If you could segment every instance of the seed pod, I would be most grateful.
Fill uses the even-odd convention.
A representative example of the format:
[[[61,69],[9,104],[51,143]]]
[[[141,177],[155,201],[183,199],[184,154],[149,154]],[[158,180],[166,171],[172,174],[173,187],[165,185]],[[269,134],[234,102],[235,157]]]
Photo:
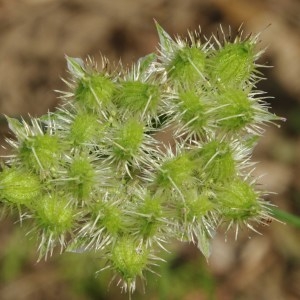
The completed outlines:
[[[76,145],[78,145],[89,142],[98,134],[99,134],[99,129],[101,132],[101,127],[99,123],[98,124],[97,116],[93,114],[78,114],[73,121],[70,128],[70,138],[72,142]]]
[[[253,42],[249,41],[244,41],[238,40],[234,43],[227,43],[222,47],[215,52],[211,57],[208,63],[207,71],[212,82],[220,87],[229,88],[227,87],[238,88],[243,87],[252,80],[251,78],[254,74],[255,66],[256,54],[254,50],[254,46]]]
[[[111,263],[113,268],[116,272],[120,274],[124,282],[125,286],[129,288],[129,292],[132,292],[134,290],[135,286],[136,277],[141,276],[147,265],[149,257],[149,251],[142,245],[140,245],[129,236],[123,236],[118,239],[112,249],[111,256]]]
[[[138,113],[143,113],[145,110],[154,113],[160,100],[160,90],[159,85],[137,81],[125,81],[120,84],[117,90],[114,98],[115,103],[121,108],[126,110],[133,114]]]
[[[18,155],[23,163],[28,169],[38,173],[41,171],[45,170],[46,172],[53,169],[57,169],[59,165],[60,157],[62,150],[62,145],[59,141],[58,137],[53,135],[45,134],[41,135],[29,136],[22,142],[20,146]]]
[[[79,80],[77,87],[75,91],[75,99],[81,107],[86,108],[92,109],[97,109],[104,108],[108,107],[111,102],[112,96],[114,92],[115,88],[114,84],[109,78],[102,74],[92,74],[84,77]]]
[[[42,186],[40,181],[38,177],[33,174],[28,173],[28,172],[21,169],[9,168],[4,168],[0,174],[0,197],[4,200],[18,205],[22,204],[26,205],[30,205],[32,201],[41,195]]]

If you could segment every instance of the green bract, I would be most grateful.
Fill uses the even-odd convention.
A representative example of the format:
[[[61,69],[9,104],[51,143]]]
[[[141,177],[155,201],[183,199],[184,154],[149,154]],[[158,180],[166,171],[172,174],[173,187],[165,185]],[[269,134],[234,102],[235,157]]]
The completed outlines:
[[[67,82],[69,91],[62,93],[63,105],[55,111],[39,118],[31,118],[28,122],[7,118],[10,128],[16,137],[8,140],[14,151],[4,163],[0,175],[0,198],[2,206],[17,209],[25,222],[30,218],[34,227],[30,232],[40,238],[40,258],[49,256],[57,246],[62,250],[81,252],[94,252],[97,258],[101,257],[106,264],[121,281],[123,288],[132,293],[136,286],[136,278],[141,276],[153,265],[152,260],[159,260],[160,252],[169,247],[167,243],[175,239],[194,243],[207,259],[210,253],[210,242],[219,224],[226,224],[227,228],[245,226],[256,232],[255,225],[270,215],[269,204],[263,200],[263,193],[255,190],[256,178],[251,177],[251,155],[257,139],[264,131],[264,125],[281,119],[270,113],[262,91],[256,90],[256,83],[261,79],[256,62],[262,52],[256,52],[258,36],[243,37],[239,34],[233,42],[223,37],[222,43],[215,37],[204,39],[197,33],[189,33],[189,41],[179,37],[174,40],[157,24],[160,46],[158,53],[152,53],[140,59],[130,69],[124,69],[121,64],[110,72],[108,59],[102,58],[102,66],[98,69],[91,59],[85,62],[78,58],[67,57],[70,78]]]

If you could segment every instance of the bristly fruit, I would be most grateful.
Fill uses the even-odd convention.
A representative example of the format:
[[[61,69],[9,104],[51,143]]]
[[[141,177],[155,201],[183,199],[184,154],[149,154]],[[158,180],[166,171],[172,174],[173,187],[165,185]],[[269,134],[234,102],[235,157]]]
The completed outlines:
[[[40,241],[39,246],[40,258],[51,256],[56,246],[62,251],[93,252],[107,264],[100,270],[111,269],[121,286],[130,294],[135,290],[137,277],[144,279],[145,271],[151,271],[159,259],[160,250],[166,250],[168,243],[175,239],[194,243],[208,260],[210,252],[210,242],[219,224],[226,224],[227,229],[234,227],[237,234],[241,225],[257,232],[256,226],[271,218],[270,204],[262,199],[265,193],[256,191],[255,180],[251,175],[251,155],[256,141],[264,132],[265,125],[282,119],[269,112],[264,92],[257,90],[256,83],[263,78],[257,62],[263,51],[257,51],[258,35],[244,37],[240,32],[233,41],[224,34],[221,41],[214,36],[210,39],[202,38],[200,32],[189,33],[189,39],[173,39],[156,23],[160,44],[158,53],[152,53],[140,59],[131,68],[125,69],[120,65],[112,69],[108,59],[103,58],[99,69],[91,58],[85,62],[78,58],[67,57],[70,79],[65,81],[69,88],[68,92],[61,92],[62,106],[55,111],[39,118],[31,118],[28,122],[7,118],[10,128],[16,137],[7,141],[12,146],[13,152],[3,165],[0,174],[0,200],[3,206],[18,210],[23,223],[30,219],[34,225],[31,235],[37,235]]]

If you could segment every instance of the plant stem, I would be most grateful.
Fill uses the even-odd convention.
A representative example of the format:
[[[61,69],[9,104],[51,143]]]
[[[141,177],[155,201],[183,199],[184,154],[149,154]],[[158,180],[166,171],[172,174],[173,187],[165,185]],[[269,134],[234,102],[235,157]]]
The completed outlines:
[[[279,220],[294,226],[300,228],[300,217],[277,208],[272,208],[272,213],[275,218]]]

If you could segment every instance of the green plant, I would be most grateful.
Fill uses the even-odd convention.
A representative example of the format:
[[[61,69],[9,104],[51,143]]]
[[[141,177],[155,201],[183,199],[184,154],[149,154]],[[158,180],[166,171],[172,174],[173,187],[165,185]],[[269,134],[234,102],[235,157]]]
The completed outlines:
[[[116,277],[120,278],[123,288],[130,293],[134,292],[137,277],[144,277],[144,271],[149,270],[160,260],[159,250],[165,250],[169,241],[176,239],[195,243],[206,258],[210,254],[210,241],[216,228],[222,224],[226,224],[226,231],[233,227],[237,236],[240,225],[255,231],[255,223],[265,223],[268,218],[272,218],[271,205],[263,199],[264,193],[255,188],[256,178],[251,177],[251,154],[257,140],[263,133],[263,125],[282,119],[269,112],[264,93],[256,89],[256,83],[264,77],[258,68],[257,60],[263,51],[256,52],[257,36],[244,37],[240,34],[232,41],[224,36],[222,42],[214,37],[202,42],[199,33],[189,33],[188,41],[178,37],[174,41],[157,23],[160,45],[159,53],[153,53],[142,58],[127,71],[121,65],[113,69],[104,57],[100,71],[91,58],[85,64],[81,59],[66,57],[71,78],[67,83],[70,91],[62,92],[63,105],[54,112],[28,122],[7,118],[15,138],[8,141],[14,149],[11,157],[3,164],[0,176],[0,198],[4,207],[19,210],[21,221],[29,223],[32,228],[30,234],[39,238],[39,259],[49,257],[57,246],[61,251],[100,252],[105,265],[102,269],[112,269]],[[169,132],[168,139],[160,138],[163,132]]]

